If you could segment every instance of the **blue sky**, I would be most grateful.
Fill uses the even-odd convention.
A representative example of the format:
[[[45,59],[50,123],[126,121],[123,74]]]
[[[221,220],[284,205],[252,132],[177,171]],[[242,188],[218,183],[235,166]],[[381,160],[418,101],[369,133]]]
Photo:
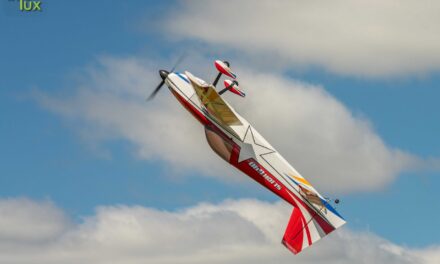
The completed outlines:
[[[135,154],[136,145],[122,136],[93,143],[91,139],[84,139],[79,128],[83,123],[71,120],[43,106],[37,98],[39,94],[62,98],[72,95],[89,67],[100,68],[96,65],[101,57],[123,58],[130,57],[155,62],[165,62],[169,65],[154,65],[158,69],[167,67],[173,63],[174,57],[185,49],[196,50],[201,47],[197,60],[208,61],[223,56],[238,60],[240,67],[255,63],[250,57],[267,51],[257,50],[240,57],[241,46],[235,47],[229,43],[213,44],[211,38],[173,36],[173,31],[167,28],[175,13],[188,10],[187,4],[169,2],[129,1],[100,2],[96,1],[65,1],[43,0],[43,12],[36,14],[24,14],[15,10],[16,1],[3,1],[0,16],[0,73],[0,146],[0,199],[23,197],[38,201],[49,199],[73,219],[81,222],[82,217],[93,214],[96,207],[116,204],[137,205],[165,210],[176,210],[203,202],[219,203],[226,199],[253,198],[274,203],[279,199],[247,179],[237,182],[226,181],[216,177],[205,177],[197,170],[186,172],[190,177],[173,176],[166,160],[141,158]],[[440,63],[427,69],[379,75],[331,69],[317,61],[310,66],[282,63],[275,66],[269,64],[255,68],[271,71],[288,80],[296,80],[321,87],[350,111],[354,116],[367,120],[374,131],[388,147],[400,149],[425,160],[431,159],[431,165],[402,171],[389,183],[373,190],[346,192],[337,195],[343,200],[338,210],[348,219],[348,229],[356,231],[368,231],[399,245],[420,248],[439,244],[439,234],[435,227],[440,221],[440,214],[436,203],[440,198],[437,188],[440,184],[438,160],[440,153],[439,91],[440,78],[438,74]],[[185,69],[185,63],[191,63],[191,55],[179,66]],[[154,87],[143,87],[145,97]],[[166,91],[162,91],[159,97],[172,97]],[[206,144],[202,138],[199,144]],[[294,167],[296,160],[290,160]]]

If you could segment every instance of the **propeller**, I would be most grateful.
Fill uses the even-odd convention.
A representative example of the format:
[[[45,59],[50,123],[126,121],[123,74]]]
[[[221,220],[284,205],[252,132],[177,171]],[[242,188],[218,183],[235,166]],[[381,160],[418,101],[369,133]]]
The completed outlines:
[[[159,70],[159,74],[162,80],[146,100],[147,101],[149,101],[153,99],[159,91],[164,84],[165,82],[165,80],[169,74],[173,72],[178,65],[179,64],[181,63],[185,56],[185,54],[182,54],[178,59],[170,71],[164,70]]]

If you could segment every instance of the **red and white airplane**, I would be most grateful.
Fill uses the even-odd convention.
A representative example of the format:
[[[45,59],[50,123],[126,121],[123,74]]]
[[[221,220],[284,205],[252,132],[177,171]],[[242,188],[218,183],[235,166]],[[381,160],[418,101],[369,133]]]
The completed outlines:
[[[287,248],[296,254],[343,225],[345,221],[341,215],[330,205],[328,200],[319,194],[312,185],[295,170],[258,132],[254,127],[234,110],[220,95],[228,91],[243,97],[246,96],[240,89],[236,80],[236,76],[231,70],[228,62],[216,60],[215,66],[219,72],[213,84],[209,84],[187,71],[183,73],[162,70],[158,71],[162,80],[148,99],[152,99],[164,84],[168,86],[171,92],[184,107],[204,126],[207,141],[211,148],[223,159],[286,201],[294,207],[282,241]],[[224,81],[225,88],[218,92],[214,88],[223,74],[231,78]],[[336,198],[335,203],[339,203]]]

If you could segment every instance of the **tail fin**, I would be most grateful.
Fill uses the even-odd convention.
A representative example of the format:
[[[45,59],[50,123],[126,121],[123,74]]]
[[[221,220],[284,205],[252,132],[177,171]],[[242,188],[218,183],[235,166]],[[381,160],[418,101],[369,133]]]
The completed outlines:
[[[295,254],[297,254],[306,248],[330,233],[344,224],[345,224],[345,220],[336,212],[334,208],[329,205],[326,201],[322,201],[323,207],[318,214],[315,210],[311,210],[311,208],[305,208],[306,204],[294,208],[285,232],[282,242],[287,248]]]

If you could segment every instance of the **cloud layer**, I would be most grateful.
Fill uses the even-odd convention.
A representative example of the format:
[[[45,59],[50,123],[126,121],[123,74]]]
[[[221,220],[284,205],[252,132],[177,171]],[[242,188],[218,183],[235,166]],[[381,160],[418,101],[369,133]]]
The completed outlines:
[[[438,263],[440,252],[439,246],[416,250],[399,246],[371,234],[355,232],[345,229],[334,233],[297,256],[293,255],[281,245],[280,241],[291,211],[291,207],[282,202],[268,203],[256,200],[229,200],[219,204],[202,204],[176,211],[165,211],[137,206],[128,207],[123,205],[98,207],[95,214],[85,217],[78,223],[72,223],[59,208],[46,201],[35,201],[22,198],[16,199],[0,200],[1,221],[9,223],[0,225],[0,263],[30,263],[34,264],[67,263],[160,263],[164,264],[169,263],[281,263],[338,263]]]
[[[202,4],[196,1],[182,1],[178,9],[164,18],[168,30],[174,38],[201,40],[218,48],[228,47],[246,53],[257,62],[273,66],[281,63],[303,67],[317,66],[338,74],[377,77],[424,73],[440,69],[440,25],[440,3],[436,1],[411,1],[407,2],[395,1],[327,1],[323,2],[301,1],[206,1]]]

